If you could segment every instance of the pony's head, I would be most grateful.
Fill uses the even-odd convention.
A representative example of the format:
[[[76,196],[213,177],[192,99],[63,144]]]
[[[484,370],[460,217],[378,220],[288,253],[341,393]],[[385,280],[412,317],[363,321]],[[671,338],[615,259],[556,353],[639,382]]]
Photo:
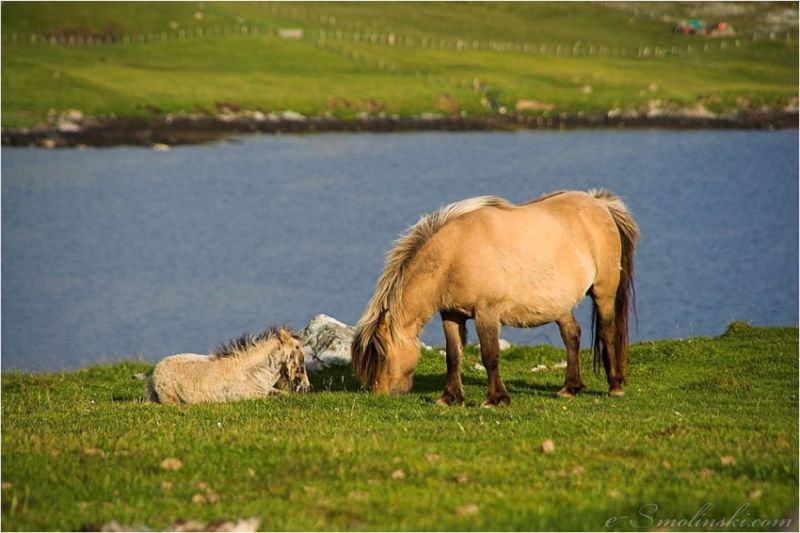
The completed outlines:
[[[351,349],[353,365],[360,378],[363,385],[375,393],[394,394],[407,393],[411,388],[419,354],[419,347],[413,335],[406,335],[401,332],[393,332],[387,324],[386,315],[376,321],[368,322],[361,322],[357,325]]]
[[[286,328],[280,328],[277,332],[277,338],[279,342],[279,357],[281,362],[280,371],[280,377],[275,387],[281,390],[287,390],[293,392],[307,392],[311,388],[304,363],[303,341],[297,334]]]

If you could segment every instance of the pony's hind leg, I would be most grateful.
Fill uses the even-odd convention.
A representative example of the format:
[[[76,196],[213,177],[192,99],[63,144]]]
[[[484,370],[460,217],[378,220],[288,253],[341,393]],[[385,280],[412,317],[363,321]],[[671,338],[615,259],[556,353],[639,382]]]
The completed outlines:
[[[442,313],[441,315],[446,344],[447,377],[444,391],[437,403],[443,405],[460,405],[464,403],[464,394],[461,376],[460,367],[464,345],[466,341],[466,317],[453,313]]]
[[[484,407],[492,407],[501,403],[510,404],[510,397],[501,379],[499,371],[499,339],[500,327],[499,320],[495,317],[491,318],[481,317],[476,315],[476,328],[479,339],[483,364],[486,369],[488,376],[488,389],[487,398],[482,405]]]
[[[620,372],[617,359],[615,339],[616,334],[615,313],[615,304],[613,296],[608,298],[599,298],[595,300],[596,310],[597,308],[598,332],[603,345],[602,354],[609,387],[609,396],[622,396],[625,394],[621,385],[624,379]]]
[[[580,344],[581,328],[576,320],[572,311],[570,311],[556,321],[558,325],[562,339],[565,345],[567,352],[567,364],[565,384],[557,395],[570,398],[587,387],[581,381],[580,357],[579,354]]]

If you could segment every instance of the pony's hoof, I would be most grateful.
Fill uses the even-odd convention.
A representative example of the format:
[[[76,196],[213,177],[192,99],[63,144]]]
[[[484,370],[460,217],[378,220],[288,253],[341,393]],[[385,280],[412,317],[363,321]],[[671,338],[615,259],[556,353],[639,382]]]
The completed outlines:
[[[511,401],[509,396],[501,396],[497,398],[487,398],[481,405],[482,408],[493,408],[503,404],[510,406]]]
[[[608,395],[611,397],[621,397],[625,395],[625,391],[620,387],[614,387],[609,390]]]
[[[464,405],[464,397],[458,397],[445,393],[436,401],[437,405],[447,406]]]
[[[570,399],[575,397],[575,393],[574,393],[569,389],[571,388],[564,386],[557,394],[558,396],[562,398],[566,398]]]
[[[569,385],[565,385],[558,393],[558,397],[569,398],[574,398],[576,394],[584,390],[587,387],[582,383],[576,386]]]

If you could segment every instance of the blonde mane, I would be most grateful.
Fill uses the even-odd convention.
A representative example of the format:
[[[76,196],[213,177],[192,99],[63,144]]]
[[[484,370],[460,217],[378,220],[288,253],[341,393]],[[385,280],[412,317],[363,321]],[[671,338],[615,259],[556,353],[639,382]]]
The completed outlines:
[[[480,196],[449,204],[428,215],[424,216],[394,243],[392,250],[388,253],[384,269],[377,283],[375,292],[357,325],[351,350],[353,365],[365,385],[370,385],[374,378],[377,363],[386,357],[386,340],[378,333],[382,321],[387,328],[391,336],[396,339],[400,334],[398,321],[391,319],[402,314],[402,289],[406,273],[411,262],[424,245],[445,225],[456,218],[485,207],[495,207],[503,209],[511,209],[517,206],[504,199],[494,196]]]
[[[256,348],[262,348],[264,344],[272,340],[278,341],[279,345],[285,344],[281,335],[282,332],[286,338],[292,337],[299,340],[299,335],[287,327],[271,326],[271,327],[255,335],[246,333],[235,339],[230,340],[215,349],[210,355],[219,359],[224,358],[243,357]]]

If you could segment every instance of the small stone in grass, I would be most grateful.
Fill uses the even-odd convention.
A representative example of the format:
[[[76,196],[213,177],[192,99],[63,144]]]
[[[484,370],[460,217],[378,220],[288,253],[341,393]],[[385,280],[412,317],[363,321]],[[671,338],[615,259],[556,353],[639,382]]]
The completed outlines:
[[[732,456],[726,455],[728,456],[724,456],[720,457],[720,461],[723,466],[727,466],[732,464],[735,462],[735,458]]]
[[[753,500],[759,499],[762,495],[763,494],[762,490],[758,489],[755,489],[751,491],[750,490],[749,497],[752,501]]]
[[[213,504],[219,502],[220,499],[218,494],[214,491],[209,489],[206,493],[206,498],[207,502]]]
[[[700,472],[699,477],[702,479],[706,479],[712,476],[713,475],[713,471],[712,470],[707,468],[703,468]]]
[[[89,447],[91,448],[83,448],[82,451],[83,454],[91,456],[100,455],[104,455],[103,451],[97,448]]]
[[[172,530],[177,532],[194,531],[200,531],[206,529],[206,524],[203,523],[196,520],[188,520],[184,521],[180,520],[174,523]]]
[[[456,515],[461,516],[473,515],[479,512],[479,506],[473,503],[469,503],[471,504],[466,504],[461,506],[456,509]]]
[[[198,505],[201,505],[207,503],[208,501],[205,495],[198,493],[193,495],[191,499],[192,502]]]
[[[461,484],[465,484],[468,483],[469,479],[467,473],[463,472],[457,474],[455,478],[457,482]]]
[[[12,488],[12,486],[13,486],[11,482],[4,481],[0,486],[1,489],[4,490],[8,490]]]
[[[548,454],[552,454],[555,450],[555,446],[554,442],[550,439],[546,439],[540,444],[540,449],[543,453]]]
[[[426,454],[426,458],[428,462],[432,463],[438,461],[440,457],[438,454],[434,453]]]
[[[203,490],[208,489],[209,487],[208,483],[204,481],[195,481],[193,484],[196,489]]]
[[[160,487],[162,491],[164,491],[171,490],[173,486],[172,482],[168,481],[162,481]]]
[[[400,480],[405,478],[405,474],[403,470],[397,469],[391,473],[391,478],[396,480]]]
[[[579,465],[577,465],[573,468],[572,473],[576,475],[580,475],[584,473],[585,470],[583,466]]]
[[[181,469],[183,465],[182,461],[180,459],[172,457],[168,457],[161,461],[160,466],[162,469],[169,470],[173,470],[173,471]]]

